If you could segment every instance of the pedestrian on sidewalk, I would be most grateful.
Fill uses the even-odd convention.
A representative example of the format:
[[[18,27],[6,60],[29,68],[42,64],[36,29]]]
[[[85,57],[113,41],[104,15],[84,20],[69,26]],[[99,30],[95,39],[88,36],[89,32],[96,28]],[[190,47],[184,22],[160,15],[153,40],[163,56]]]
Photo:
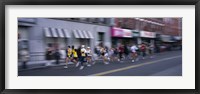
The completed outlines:
[[[64,60],[65,62],[66,56],[65,48],[61,48],[60,52],[61,56],[61,60]]]
[[[54,55],[56,60],[56,64],[57,64],[61,63],[59,62],[61,55],[59,50],[58,47],[55,51]]]
[[[29,60],[29,53],[27,49],[28,48],[24,48],[20,51],[20,55],[22,63],[22,68],[25,69],[27,68],[27,63]]]
[[[51,65],[53,58],[53,48],[52,47],[48,47],[46,51],[46,59],[48,62],[44,65],[48,66]]]

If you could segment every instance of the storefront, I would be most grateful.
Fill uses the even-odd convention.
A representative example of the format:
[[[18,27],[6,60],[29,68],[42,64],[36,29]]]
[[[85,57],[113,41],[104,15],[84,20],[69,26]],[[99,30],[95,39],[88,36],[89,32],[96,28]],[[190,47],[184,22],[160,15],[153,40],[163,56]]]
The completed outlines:
[[[56,48],[65,48],[65,46],[68,42],[68,38],[70,38],[70,34],[68,30],[67,29],[59,28],[46,27],[42,28],[44,29],[45,40],[45,44],[48,48],[48,46],[52,46]]]
[[[19,34],[18,33],[19,39],[23,34],[24,39],[28,40],[27,44],[29,48],[30,56],[30,60],[32,61],[36,61],[45,60],[45,53],[46,49],[50,46],[61,49],[62,48],[66,49],[67,46],[71,46],[74,45],[76,49],[77,48],[82,45],[84,45],[87,47],[91,47],[93,50],[97,43],[99,43],[98,36],[99,38],[99,32],[102,33],[103,33],[102,39],[105,45],[109,47],[110,47],[111,44],[110,39],[110,27],[108,26],[97,25],[84,23],[67,21],[53,19],[37,18],[35,19],[37,20],[34,26],[28,28],[23,26],[24,27],[19,26]],[[20,33],[21,32],[27,32],[25,33]]]
[[[156,33],[155,32],[141,31],[140,30],[140,34],[141,42],[140,40],[141,43],[145,42],[146,43],[150,43],[154,44],[156,36]]]
[[[90,33],[92,32],[86,31],[82,30],[84,31],[78,30],[73,30],[73,33],[75,37],[75,39],[73,39],[72,43],[74,43],[74,46],[77,47],[82,46],[80,45],[85,45],[87,47],[91,47],[92,44],[91,43],[93,38],[94,38],[92,34]]]
[[[171,43],[175,42],[173,39],[173,37],[169,35],[160,35],[160,40],[165,43]]]
[[[115,27],[113,27],[111,28],[112,42],[112,46],[117,46],[121,44],[124,44],[128,45],[134,43],[136,40],[133,39],[133,34],[132,30],[127,29],[123,29]]]

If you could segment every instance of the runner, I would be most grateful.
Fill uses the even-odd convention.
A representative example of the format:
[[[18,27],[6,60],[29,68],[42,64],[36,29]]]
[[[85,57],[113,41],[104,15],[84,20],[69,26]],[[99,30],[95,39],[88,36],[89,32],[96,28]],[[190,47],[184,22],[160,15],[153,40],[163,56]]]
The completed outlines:
[[[72,50],[70,46],[68,46],[68,48],[66,50],[66,56],[67,54],[66,61],[66,66],[63,68],[68,68],[68,63],[71,61],[72,57]]]
[[[91,66],[92,60],[92,53],[90,47],[87,47],[86,52],[87,65],[87,66]]]
[[[126,60],[130,59],[128,58],[129,52],[129,50],[127,44],[125,44],[124,47],[124,59]]]
[[[118,61],[122,61],[124,50],[124,49],[123,45],[120,45],[118,49],[119,53],[119,57]]]
[[[101,56],[103,59],[103,63],[105,64],[109,64],[108,61],[108,57],[107,59],[108,55],[106,52],[106,49],[103,47],[101,47]]]
[[[114,48],[110,48],[108,53],[109,55],[109,61],[114,61]]]
[[[73,57],[72,62],[76,64],[76,67],[80,66],[79,65],[78,58],[77,49],[73,49],[75,50],[72,50]]]
[[[155,48],[153,43],[151,43],[149,47],[149,50],[150,58],[153,58],[154,52],[154,48]]]
[[[136,45],[134,43],[131,48],[132,56],[132,62],[136,61],[138,54],[137,56],[137,51],[138,49]]]
[[[86,62],[86,55],[85,51],[86,53],[85,45],[82,45],[81,48],[81,54],[80,61],[81,65],[80,69],[81,71],[84,67],[84,62]]]
[[[142,55],[142,59],[145,59],[146,53],[146,45],[143,43],[142,43],[140,48],[141,50]]]
[[[117,48],[113,48],[114,52],[114,56],[113,54],[114,58],[114,61],[117,61],[118,59],[118,52]]]

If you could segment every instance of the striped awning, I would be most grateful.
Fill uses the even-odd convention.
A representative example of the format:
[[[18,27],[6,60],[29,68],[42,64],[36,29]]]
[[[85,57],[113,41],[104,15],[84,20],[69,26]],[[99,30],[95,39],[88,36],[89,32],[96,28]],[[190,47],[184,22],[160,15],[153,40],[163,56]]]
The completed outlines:
[[[76,38],[83,38],[90,39],[94,38],[92,34],[91,33],[91,32],[83,30],[73,30],[74,36]]]
[[[55,37],[66,38],[70,38],[70,34],[68,30],[67,29],[57,28],[51,28],[48,27],[44,28],[44,33],[46,37]]]

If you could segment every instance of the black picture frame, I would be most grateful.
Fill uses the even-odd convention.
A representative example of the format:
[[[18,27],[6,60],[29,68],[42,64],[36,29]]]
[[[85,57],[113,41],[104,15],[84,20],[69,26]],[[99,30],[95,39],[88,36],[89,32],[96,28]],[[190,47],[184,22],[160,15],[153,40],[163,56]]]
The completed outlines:
[[[1,54],[0,59],[1,60],[0,67],[0,71],[1,82],[0,80],[1,85],[1,89],[0,89],[2,94],[53,94],[75,94],[80,93],[91,94],[95,93],[100,94],[150,94],[194,94],[199,93],[199,61],[197,56],[199,56],[199,46],[198,42],[200,38],[199,39],[200,34],[199,36],[200,25],[199,27],[200,19],[200,1],[198,0],[28,0],[30,1],[24,0],[2,0],[1,2],[0,0],[1,5],[0,6],[1,10],[0,12],[1,16],[0,23],[1,23],[0,28],[0,35],[1,39],[0,44],[1,44],[0,49]],[[195,89],[138,89],[132,89],[126,90],[122,89],[108,90],[107,89],[103,90],[99,89],[100,90],[71,90],[67,89],[63,90],[59,89],[50,90],[46,89],[30,89],[26,90],[20,89],[21,90],[11,89],[5,89],[5,80],[6,82],[5,75],[5,63],[6,63],[5,59],[6,57],[5,48],[7,48],[5,44],[6,39],[5,32],[5,6],[7,5],[195,5],[195,29],[196,45],[197,43],[196,48],[198,48],[195,52],[196,57],[195,68],[195,80],[196,84],[195,85]]]

